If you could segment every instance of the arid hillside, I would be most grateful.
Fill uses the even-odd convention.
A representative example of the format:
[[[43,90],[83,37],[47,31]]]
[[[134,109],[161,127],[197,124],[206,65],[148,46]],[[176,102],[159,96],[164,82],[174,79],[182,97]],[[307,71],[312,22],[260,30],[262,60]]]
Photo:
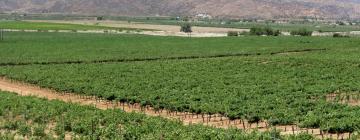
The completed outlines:
[[[72,1],[64,0],[0,0],[0,12],[15,12],[38,13],[55,13],[78,14],[105,15],[116,15],[139,16],[158,16],[195,15],[201,13],[206,13],[214,17],[235,17],[233,18],[248,17],[275,18],[282,18],[280,17],[291,18],[302,17],[306,16],[311,17],[334,18],[360,18],[360,0],[70,0]]]

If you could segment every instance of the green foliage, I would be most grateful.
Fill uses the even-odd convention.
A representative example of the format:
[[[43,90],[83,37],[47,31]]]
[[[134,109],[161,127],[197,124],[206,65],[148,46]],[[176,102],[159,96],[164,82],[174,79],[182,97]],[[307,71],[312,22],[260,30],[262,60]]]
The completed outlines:
[[[45,126],[40,126],[42,125],[38,126],[35,126],[33,132],[33,134],[31,135],[38,137],[45,137],[46,136],[45,131]]]
[[[333,36],[335,38],[348,38],[351,37],[347,35],[343,35],[339,33],[334,33]]]
[[[19,122],[17,121],[9,121],[5,122],[5,123],[3,127],[3,129],[11,130],[15,130],[18,129],[19,125]]]
[[[296,36],[296,35],[301,36],[312,36],[312,34],[313,32],[306,29],[307,28],[302,28],[300,29],[291,31],[290,34]]]
[[[359,73],[354,73],[359,67],[357,63],[357,52],[348,53],[344,50],[347,57],[342,57],[340,48],[324,54],[316,52],[290,57],[274,56],[272,58],[267,55],[252,57],[236,57],[212,59],[204,59],[142,62],[130,63],[87,64],[67,65],[36,65],[3,67],[0,71],[0,75],[5,75],[10,78],[38,84],[39,86],[46,87],[63,92],[70,92],[101,97],[105,99],[110,97],[116,101],[124,100],[130,103],[139,103],[152,106],[162,106],[166,109],[186,112],[209,113],[222,113],[234,119],[245,118],[254,123],[260,120],[268,120],[271,125],[282,125],[299,123],[303,127],[324,127],[324,130],[335,131],[357,131],[360,121],[357,116],[360,112],[360,108],[341,106],[335,106],[322,100],[321,97],[335,90],[348,91],[357,90]],[[76,133],[84,133],[79,128]],[[332,59],[335,54],[339,60]],[[299,85],[299,80],[305,80]],[[332,127],[327,127],[330,121]],[[81,124],[76,126],[82,128]],[[318,54],[322,54],[320,59]],[[276,79],[273,77],[282,77]],[[328,83],[330,78],[332,82]],[[319,99],[315,101],[310,99]],[[330,114],[326,112],[334,112]]]
[[[97,19],[96,20],[100,21],[105,19],[104,18],[103,16],[99,16],[95,18]]]
[[[136,60],[141,59],[164,58],[189,57],[196,56],[202,57],[229,54],[242,54],[265,53],[277,52],[285,50],[294,50],[306,48],[305,45],[299,45],[298,41],[302,39],[289,37],[285,37],[277,39],[264,38],[260,38],[253,36],[238,38],[198,38],[188,39],[181,37],[167,37],[136,35],[120,35],[82,34],[60,33],[30,33],[8,32],[7,41],[1,44],[0,51],[0,64],[38,63],[55,62],[53,63],[75,62],[82,61],[89,62],[107,60]],[[321,43],[319,39],[317,45],[324,47]],[[261,45],[265,49],[260,49]],[[313,46],[308,44],[307,47]],[[325,38],[323,40],[329,40]]]
[[[270,36],[277,36],[281,35],[281,32],[278,30],[273,30],[272,28],[268,27],[254,27],[250,28],[250,35],[255,35],[259,36],[263,35]]]
[[[228,31],[227,34],[227,36],[239,36],[239,32],[235,31]]]
[[[269,139],[275,136],[276,138],[287,139],[287,136],[281,136],[277,133],[269,132],[257,132],[247,133],[240,130],[232,129],[220,129],[198,125],[194,125],[184,126],[182,123],[157,117],[150,117],[142,114],[130,113],[125,113],[119,110],[99,110],[95,108],[87,106],[81,106],[77,104],[66,103],[58,101],[51,101],[39,99],[32,97],[20,97],[10,93],[0,92],[0,107],[10,107],[8,111],[17,112],[13,115],[19,115],[26,110],[35,115],[39,115],[39,109],[45,112],[49,112],[49,119],[53,120],[57,124],[62,124],[63,119],[73,122],[73,127],[77,128],[67,132],[72,133],[74,137],[81,139],[202,139],[229,139],[250,140]],[[48,124],[33,124],[26,126],[20,126],[17,134],[25,135],[30,139],[54,139],[54,136],[50,133],[45,133],[45,126]],[[0,139],[14,139],[15,134],[7,133],[2,133]],[[57,133],[58,138],[63,139],[64,137],[64,131]],[[29,136],[29,126],[33,130],[33,134]],[[30,106],[33,108],[28,108],[25,106]],[[90,121],[93,121],[93,125],[91,125]],[[80,132],[78,127],[82,127]],[[11,120],[15,118],[7,118]],[[93,128],[95,132],[91,132]],[[50,129],[49,132],[54,131]]]
[[[23,136],[29,136],[31,133],[31,127],[27,125],[24,123],[20,125],[18,129],[18,133]]]
[[[15,138],[15,134],[7,133],[5,134],[0,135],[0,139],[3,140],[14,140]]]
[[[186,24],[182,24],[181,27],[180,32],[190,33],[194,32],[192,30],[192,25],[189,23],[184,23]]]
[[[244,31],[243,31],[238,34],[244,36],[250,35],[250,32]]]
[[[315,138],[309,134],[303,133],[299,133],[301,134],[293,135],[290,136],[286,139],[291,140],[316,140],[316,138]]]
[[[360,50],[357,46],[360,42],[357,38],[334,39],[330,37],[261,37],[253,36],[238,38],[201,38],[187,39],[175,37],[161,37],[130,35],[93,35],[46,33],[13,33],[12,36],[22,37],[22,41],[12,37],[0,47],[0,61],[4,64],[10,63],[19,64],[26,62],[35,62],[35,65],[2,66],[0,70],[0,75],[64,92],[71,92],[99,97],[119,102],[138,103],[164,109],[212,114],[217,113],[229,116],[231,119],[246,118],[254,122],[260,120],[269,120],[269,124],[300,124],[304,127],[319,127],[326,131],[333,132],[354,132],[359,131],[360,122],[359,118],[360,108],[326,102],[324,98],[327,94],[335,91],[348,92],[360,91],[359,87],[360,73],[355,73],[359,68],[359,54]],[[130,119],[119,116],[125,125],[121,132],[122,137],[147,138],[161,136],[161,132],[154,131],[148,132],[151,123],[143,125],[147,122],[140,117]],[[74,132],[80,135],[87,135],[93,131],[88,130],[92,118],[78,118],[74,119],[69,115],[64,115],[65,121],[58,120],[63,127],[58,126],[60,135],[64,130]],[[217,136],[222,137],[227,136],[211,133],[200,134],[205,130],[197,130],[190,136],[179,131],[171,129],[170,137],[174,139]],[[38,109],[36,115],[30,116],[37,123],[48,123],[53,117],[42,108]],[[121,59],[140,60],[144,61],[111,63],[90,63],[95,61],[107,59]],[[87,63],[79,64],[66,64],[49,65],[41,62],[66,62],[68,61],[83,61]],[[276,54],[276,52],[293,51],[304,49],[327,49],[320,51]],[[224,57],[235,53],[246,54],[259,54],[251,57]],[[115,120],[107,119],[101,119],[97,124],[104,126],[108,126]],[[202,59],[176,60],[162,60],[170,58],[179,58],[188,56]],[[104,130],[97,130],[93,137],[105,137]],[[82,114],[78,116],[97,116],[103,118],[113,115],[109,113],[106,115]],[[158,61],[147,61],[155,58],[163,58]],[[221,56],[209,59],[209,56]],[[107,133],[115,127],[109,127]],[[63,112],[62,108],[56,108]],[[160,125],[155,127],[164,128]],[[127,126],[127,121],[131,126]]]
[[[321,123],[321,118],[320,118],[315,114],[312,112],[308,112],[308,114],[306,116],[305,121],[304,119],[300,125],[301,127],[310,128],[319,128]]]

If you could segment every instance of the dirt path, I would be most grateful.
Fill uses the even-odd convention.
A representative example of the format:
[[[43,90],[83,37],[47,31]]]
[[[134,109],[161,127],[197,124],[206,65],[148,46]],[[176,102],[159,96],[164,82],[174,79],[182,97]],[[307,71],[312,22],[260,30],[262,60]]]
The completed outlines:
[[[239,129],[243,129],[250,132],[257,128],[260,131],[265,131],[274,128],[281,132],[281,134],[286,135],[296,134],[303,133],[308,133],[313,135],[319,138],[323,138],[346,139],[350,137],[348,133],[338,135],[334,134],[326,134],[318,129],[306,129],[300,128],[295,125],[281,126],[271,127],[265,122],[261,122],[257,124],[251,124],[244,120],[230,120],[227,118],[218,114],[212,115],[199,115],[193,114],[186,112],[171,112],[167,110],[156,111],[150,107],[141,108],[139,104],[131,105],[124,103],[114,103],[98,99],[96,97],[82,96],[77,95],[72,93],[60,93],[53,90],[41,88],[37,86],[10,80],[4,78],[0,78],[0,90],[5,91],[13,92],[18,94],[22,96],[32,96],[49,99],[50,100],[60,100],[66,102],[77,103],[81,105],[88,105],[95,106],[100,109],[121,109],[127,112],[134,112],[143,113],[150,116],[160,116],[165,118],[178,120],[182,121],[185,125],[194,124],[201,124],[214,127],[221,128],[227,128],[234,127]]]

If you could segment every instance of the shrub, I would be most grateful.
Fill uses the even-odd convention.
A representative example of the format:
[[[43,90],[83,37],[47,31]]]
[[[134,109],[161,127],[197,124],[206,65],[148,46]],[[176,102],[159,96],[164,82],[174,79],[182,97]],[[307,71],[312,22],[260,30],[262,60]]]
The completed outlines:
[[[250,35],[256,35],[261,36],[259,35],[264,35],[264,30],[260,27],[252,27],[250,30]]]
[[[239,32],[235,31],[228,31],[227,36],[239,36]]]
[[[45,131],[45,127],[43,126],[38,126],[34,128],[33,132],[33,136],[44,137],[46,136],[45,132],[43,131]]]
[[[351,36],[345,35],[343,35],[339,33],[334,33],[333,36],[335,38],[346,38]]]
[[[242,32],[240,32],[239,35],[250,35],[250,32],[244,31]]]
[[[103,18],[105,17],[100,16],[101,17],[96,17],[96,20],[100,21],[105,19]]]
[[[1,128],[8,130],[14,130],[18,129],[19,125],[20,124],[16,121],[9,121],[5,122],[4,126]]]
[[[180,32],[184,32],[188,34],[190,38],[191,36],[192,31],[193,33],[192,29],[192,25],[189,23],[188,23],[181,25],[181,27]]]
[[[311,36],[313,32],[308,30],[304,28],[298,30],[294,30],[289,33],[292,35],[307,36]]]
[[[192,32],[192,28],[191,24],[187,23],[182,25],[181,26],[180,32],[181,30],[181,32],[190,33]]]
[[[280,36],[281,35],[281,31],[280,30],[276,30],[273,34],[273,36]]]
[[[21,124],[19,127],[18,133],[23,136],[26,136],[31,134],[31,128],[25,124]]]
[[[277,36],[281,35],[281,34],[280,30],[275,30],[269,27],[253,27],[250,29],[250,33],[248,34],[252,35],[256,35],[260,36],[262,35],[273,36]]]

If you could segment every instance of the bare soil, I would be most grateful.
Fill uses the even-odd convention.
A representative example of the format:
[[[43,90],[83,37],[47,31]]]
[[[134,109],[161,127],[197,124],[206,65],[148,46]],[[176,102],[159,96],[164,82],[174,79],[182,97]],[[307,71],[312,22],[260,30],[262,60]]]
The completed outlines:
[[[157,111],[150,107],[145,107],[141,108],[139,104],[135,104],[131,105],[126,103],[115,103],[102,100],[95,98],[97,97],[82,96],[72,93],[60,93],[50,89],[41,88],[37,86],[15,81],[10,80],[5,78],[0,78],[0,90],[12,92],[16,93],[22,96],[32,96],[41,98],[45,98],[49,100],[58,100],[71,103],[76,103],[82,105],[90,105],[102,110],[109,109],[121,109],[127,112],[136,112],[145,114],[151,116],[159,116],[170,119],[174,120],[178,120],[182,121],[185,125],[198,124],[202,124],[208,126],[219,128],[236,128],[245,130],[250,132],[255,130],[264,131],[276,128],[275,129],[281,132],[282,135],[290,135],[302,133],[308,133],[313,135],[319,138],[333,138],[337,139],[338,135],[334,134],[326,134],[325,132],[321,132],[320,129],[308,129],[300,128],[296,125],[276,126],[269,126],[266,121],[259,122],[258,124],[252,123],[254,124],[249,123],[245,120],[230,120],[226,117],[219,114],[212,115],[208,115],[194,114],[186,112],[172,112],[168,110],[163,110]],[[339,137],[345,139],[349,138],[349,133],[345,133],[343,134],[339,134]]]

